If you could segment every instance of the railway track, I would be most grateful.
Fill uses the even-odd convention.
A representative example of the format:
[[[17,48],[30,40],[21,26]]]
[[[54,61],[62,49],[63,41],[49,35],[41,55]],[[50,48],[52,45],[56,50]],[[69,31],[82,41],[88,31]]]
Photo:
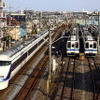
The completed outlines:
[[[70,100],[73,100],[74,98],[74,93],[75,81],[75,59],[72,60],[74,60],[73,63],[73,75],[72,82],[71,95]]]
[[[0,91],[0,99],[2,99],[3,100],[3,98],[5,98],[6,97],[7,98],[10,95],[10,92],[12,91],[12,89],[14,89],[15,86],[15,89],[16,89],[16,86],[18,86],[18,85],[20,86],[19,83],[18,84],[15,81],[16,78],[19,76],[20,77],[20,75],[24,75],[24,74],[26,75],[25,73],[27,72],[27,70],[29,70],[30,69],[30,67],[27,67],[29,65],[30,62],[28,62],[28,64],[24,65],[24,67],[22,68],[22,70],[17,73],[10,81],[10,83],[9,86],[10,86],[10,88],[9,87],[7,89]],[[61,31],[63,30],[64,27],[60,27],[60,28],[55,30],[55,34],[53,34],[52,38],[53,38],[53,41],[59,37],[60,34],[62,33]],[[43,50],[40,50],[38,51],[39,53],[36,53],[33,58],[33,56],[31,60],[35,59],[35,56],[37,56],[38,54],[40,54],[41,51],[43,51]],[[12,95],[10,97],[12,99],[16,95],[11,93]],[[47,51],[47,45],[48,45],[47,43],[44,45]],[[21,85],[21,87],[24,87]],[[32,63],[33,61],[31,62]],[[11,88],[11,90],[10,89]],[[5,96],[5,95],[7,95]],[[35,61],[35,60],[34,60]],[[30,74],[29,74],[30,75]],[[28,75],[27,75],[28,76]],[[13,86],[13,87],[12,86]],[[15,90],[16,91],[16,90]],[[4,100],[5,100],[5,99]]]
[[[75,80],[75,57],[74,59],[70,58],[69,57],[68,62],[65,75],[64,82],[62,89],[61,96],[60,95],[60,100],[62,100],[66,98],[66,95],[64,94],[67,94],[66,89],[66,84],[68,84],[68,76],[69,72],[70,64],[72,65],[72,74],[71,87],[69,100],[74,100],[73,97],[74,99],[74,94]]]
[[[100,80],[100,74],[98,69],[96,65],[95,59],[93,58],[87,58],[89,66],[91,77],[92,84],[93,90],[93,100],[100,100],[100,95],[96,89],[97,89],[96,86],[97,88],[95,81],[96,76],[94,72],[95,69],[97,73],[97,74],[99,77]]]
[[[60,99],[61,100],[63,100],[64,95],[65,91],[65,86],[67,82],[67,77],[69,69],[70,62],[70,58],[69,57],[67,67],[65,75],[64,81],[61,94]]]
[[[94,67],[92,62],[91,64],[91,59],[87,58],[88,62],[88,66],[89,66],[91,77],[92,86],[93,90],[92,88],[93,92],[93,100],[95,100],[96,96],[96,91],[95,82],[93,76],[94,75],[93,72],[93,67]]]
[[[90,58],[85,60],[89,62],[85,62],[87,63],[83,62],[85,63],[84,66],[79,66],[80,68],[85,66],[86,67],[85,65],[89,65],[87,66],[89,70],[88,69],[88,74],[89,74],[85,79],[81,86],[80,85],[77,89],[76,84],[77,86],[76,77],[77,79],[76,74],[77,73],[79,75],[82,75],[82,73],[80,74],[76,70],[77,62],[76,64],[76,59],[68,58],[67,65],[62,67],[66,67],[66,69],[63,79],[64,77],[63,82],[63,84],[61,90],[61,94],[59,96],[60,99],[58,100],[65,100],[63,99],[72,100],[82,100],[80,99],[76,99],[79,97],[75,98],[76,95],[77,97],[76,90],[76,89],[80,91],[81,92],[86,91],[84,92],[88,92],[88,91],[87,89],[80,87],[83,85],[87,85],[84,83],[88,83],[88,79],[90,79],[92,88],[92,91],[90,91],[89,92],[93,93],[93,97],[91,97],[92,99],[90,100],[100,100],[100,95],[98,91],[97,93],[97,90],[94,78],[95,74],[94,75],[94,70],[96,71],[99,77],[100,77],[100,75],[99,71],[97,67],[97,65],[94,58]],[[29,76],[29,78],[24,85],[17,95],[15,96],[13,100],[30,100],[31,97],[34,96],[35,92],[36,92],[36,88],[37,88],[41,80],[40,76],[41,77],[45,72],[45,67],[47,59],[48,61],[48,56],[45,56],[40,62],[34,70],[32,75]],[[53,98],[52,96],[52,99],[49,100],[53,100],[57,97]],[[84,71],[85,76],[87,74],[85,74],[86,72]],[[70,83],[70,85],[66,85],[68,84]],[[91,99],[87,99],[85,100],[89,100]],[[78,80],[79,82],[81,81],[79,80]],[[51,98],[50,96],[52,95],[48,96]],[[70,88],[69,90],[67,89]],[[57,85],[59,85],[58,83]],[[40,99],[42,100],[42,98]],[[71,82],[68,82],[69,81]]]
[[[69,58],[67,56],[67,61],[65,66],[64,66],[65,68],[63,72],[63,77],[61,77],[61,82],[55,87],[58,87],[55,94],[54,99],[53,97],[49,100],[84,100],[82,99],[87,100],[100,100],[100,89],[97,88],[96,83],[97,79],[99,79],[100,81],[99,68],[97,67],[98,63],[95,60],[95,58],[87,58],[83,61],[77,60],[79,59]]]
[[[43,58],[36,67],[33,71],[31,75],[29,76],[28,80],[27,80],[22,88],[13,100],[30,100],[31,97],[34,93],[35,95],[36,88],[37,88],[42,77],[44,73],[46,68],[46,64],[48,59],[48,56],[44,56]]]
[[[35,90],[38,86],[41,79],[39,79],[40,76],[44,76],[43,75],[45,72],[46,66],[45,66],[48,60],[48,55],[44,55],[44,56],[36,67],[33,71],[29,78],[28,79],[25,83],[21,90],[20,91],[16,96],[14,99],[15,100],[24,100],[22,99],[27,100],[30,98],[31,98],[31,96],[35,94],[36,90]],[[53,41],[59,36],[56,34],[53,39]]]
[[[93,62],[94,62],[94,66],[97,72],[99,77],[100,77],[100,72],[97,67],[96,62],[94,58],[92,58]]]

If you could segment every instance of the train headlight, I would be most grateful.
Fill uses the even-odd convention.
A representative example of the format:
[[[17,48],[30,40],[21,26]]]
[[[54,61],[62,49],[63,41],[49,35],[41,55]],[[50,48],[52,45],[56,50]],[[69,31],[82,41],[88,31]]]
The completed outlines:
[[[0,76],[0,78],[4,78],[4,76]]]

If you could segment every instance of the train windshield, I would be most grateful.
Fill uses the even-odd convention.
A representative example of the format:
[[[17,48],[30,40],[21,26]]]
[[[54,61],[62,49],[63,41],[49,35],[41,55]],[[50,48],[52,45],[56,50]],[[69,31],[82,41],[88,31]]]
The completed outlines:
[[[93,48],[96,48],[97,47],[96,43],[93,43]]]
[[[6,66],[11,64],[11,61],[0,61],[0,66]]]
[[[68,48],[71,48],[71,42],[68,42]]]
[[[86,48],[89,48],[89,43],[86,43]]]

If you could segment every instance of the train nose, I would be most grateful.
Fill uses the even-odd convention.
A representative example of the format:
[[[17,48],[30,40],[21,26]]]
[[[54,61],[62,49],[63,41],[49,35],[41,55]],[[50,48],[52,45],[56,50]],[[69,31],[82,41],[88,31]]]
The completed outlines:
[[[6,81],[4,82],[0,82],[0,90],[2,90],[8,87],[8,82],[10,81]]]

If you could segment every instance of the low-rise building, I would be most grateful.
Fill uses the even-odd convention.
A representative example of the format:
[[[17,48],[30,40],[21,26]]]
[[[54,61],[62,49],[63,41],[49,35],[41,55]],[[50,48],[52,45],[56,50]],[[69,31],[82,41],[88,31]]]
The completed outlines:
[[[3,0],[0,0],[0,49],[1,51],[4,45],[4,41],[3,43],[2,38],[4,37],[4,33],[3,32],[4,28],[6,25],[6,15],[4,11],[3,13],[3,9],[5,6],[5,2],[4,4]]]

